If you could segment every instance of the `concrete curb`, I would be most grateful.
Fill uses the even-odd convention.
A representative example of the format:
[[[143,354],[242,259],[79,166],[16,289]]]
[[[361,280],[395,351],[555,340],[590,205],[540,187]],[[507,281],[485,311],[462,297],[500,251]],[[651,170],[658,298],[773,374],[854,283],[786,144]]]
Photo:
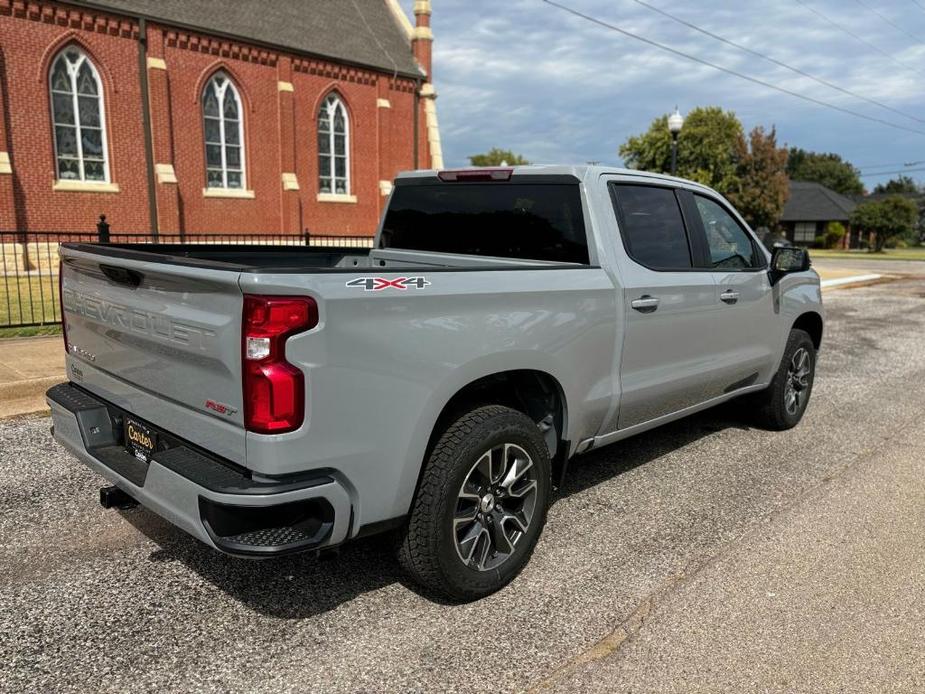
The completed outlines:
[[[825,280],[821,281],[822,289],[847,285],[857,285],[870,283],[883,278],[882,274],[865,274],[861,275],[851,276]]]
[[[50,387],[65,380],[60,376],[52,376],[43,378],[33,379],[0,384],[0,418],[5,418],[20,415],[46,411],[48,407],[45,401],[45,393]]]

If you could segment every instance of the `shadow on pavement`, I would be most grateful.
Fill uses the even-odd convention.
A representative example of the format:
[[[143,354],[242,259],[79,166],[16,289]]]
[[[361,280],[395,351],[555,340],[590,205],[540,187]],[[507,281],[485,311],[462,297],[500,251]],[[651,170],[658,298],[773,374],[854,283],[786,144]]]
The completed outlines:
[[[703,437],[731,428],[746,430],[752,427],[743,415],[741,401],[733,400],[713,408],[610,445],[574,458],[570,461],[563,487],[553,496],[552,503],[560,501],[674,451],[694,443]]]
[[[365,538],[347,544],[339,551],[324,555],[302,554],[270,559],[246,559],[227,556],[203,544],[148,510],[140,508],[122,513],[124,518],[160,546],[149,557],[152,562],[180,561],[194,572],[232,597],[261,614],[286,619],[302,619],[326,612],[366,592],[382,588],[403,579],[399,565],[393,555],[390,535]]]
[[[406,579],[394,555],[395,533],[365,538],[346,544],[338,552],[318,557],[308,554],[261,560],[234,558],[221,554],[187,535],[152,512],[140,508],[122,513],[125,519],[160,546],[149,556],[152,562],[179,561],[233,598],[261,614],[286,619],[302,619],[326,612],[364,593],[382,588],[397,582],[430,600],[442,602]],[[588,488],[617,476],[713,433],[729,428],[748,428],[732,404],[726,404],[574,459],[570,464],[564,487],[554,494],[552,503],[557,503]]]

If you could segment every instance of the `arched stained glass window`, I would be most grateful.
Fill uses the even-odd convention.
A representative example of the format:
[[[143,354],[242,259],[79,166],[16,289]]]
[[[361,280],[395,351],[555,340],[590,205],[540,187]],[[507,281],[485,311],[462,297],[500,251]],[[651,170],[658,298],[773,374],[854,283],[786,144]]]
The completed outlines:
[[[243,189],[245,185],[243,139],[243,111],[238,91],[226,73],[218,72],[206,83],[202,96],[202,104],[204,123],[207,187]]]
[[[63,49],[52,63],[49,77],[57,175],[58,180],[84,181],[105,183],[109,181],[102,84],[96,69],[86,54],[79,47],[72,45]]]
[[[349,165],[349,122],[346,109],[339,96],[332,93],[326,97],[321,107],[318,117],[319,189],[321,193],[346,195],[350,194]]]

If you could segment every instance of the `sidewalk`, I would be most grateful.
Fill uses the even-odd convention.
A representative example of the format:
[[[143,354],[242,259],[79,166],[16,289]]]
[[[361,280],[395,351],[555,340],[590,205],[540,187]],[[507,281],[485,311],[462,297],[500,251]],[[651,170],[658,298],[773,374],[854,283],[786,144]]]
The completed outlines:
[[[53,385],[65,380],[64,350],[62,336],[18,338],[0,340],[0,418],[15,415],[43,411],[47,409],[44,398],[45,391]]]

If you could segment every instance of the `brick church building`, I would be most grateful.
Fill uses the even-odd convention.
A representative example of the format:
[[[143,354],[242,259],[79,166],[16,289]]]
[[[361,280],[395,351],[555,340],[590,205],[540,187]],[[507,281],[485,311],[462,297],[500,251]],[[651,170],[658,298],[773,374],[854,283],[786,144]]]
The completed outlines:
[[[0,0],[0,231],[89,231],[103,212],[120,232],[255,233],[372,234],[397,171],[442,166],[431,66],[430,0],[414,2],[414,27],[396,0]]]

